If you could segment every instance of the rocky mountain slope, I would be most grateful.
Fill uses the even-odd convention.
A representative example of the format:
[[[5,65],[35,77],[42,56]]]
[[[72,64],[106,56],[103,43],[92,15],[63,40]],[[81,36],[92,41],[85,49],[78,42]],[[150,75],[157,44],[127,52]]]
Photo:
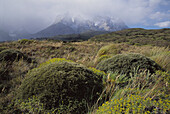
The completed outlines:
[[[75,17],[68,15],[70,14],[64,14],[66,15],[61,15],[57,16],[55,22],[51,25],[45,29],[33,35],[35,37],[49,37],[59,35],[72,34],[76,34],[83,33],[89,31],[110,31],[116,31],[125,29],[129,28],[120,20],[112,17],[104,17],[98,16],[89,18],[80,16],[73,16]]]

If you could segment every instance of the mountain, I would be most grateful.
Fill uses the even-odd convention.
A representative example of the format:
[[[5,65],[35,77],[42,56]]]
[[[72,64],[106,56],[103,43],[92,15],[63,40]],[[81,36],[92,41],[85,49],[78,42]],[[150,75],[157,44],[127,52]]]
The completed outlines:
[[[60,35],[73,34],[77,34],[84,33],[88,31],[107,31],[111,32],[112,31],[116,31],[125,29],[129,28],[120,20],[112,17],[105,17],[99,16],[88,18],[81,16],[72,16],[68,14],[64,14],[66,15],[61,15],[57,16],[55,22],[53,24],[37,33],[32,36],[35,37],[50,37]]]
[[[56,24],[54,24],[43,30],[33,35],[33,36],[38,37],[49,37],[58,35],[62,34],[62,35],[66,34],[70,34],[74,33],[74,30],[70,27],[60,22]]]
[[[13,40],[23,39],[31,36],[31,34],[27,32],[28,31],[24,28],[19,28],[18,30],[12,31],[9,32],[9,36],[13,38]]]
[[[11,38],[8,33],[2,30],[0,30],[0,41],[7,41],[12,40],[12,36]]]
[[[0,41],[8,41],[22,39],[26,38],[30,38],[31,34],[29,33],[24,29],[20,28],[20,29],[14,31],[6,30],[0,30]]]

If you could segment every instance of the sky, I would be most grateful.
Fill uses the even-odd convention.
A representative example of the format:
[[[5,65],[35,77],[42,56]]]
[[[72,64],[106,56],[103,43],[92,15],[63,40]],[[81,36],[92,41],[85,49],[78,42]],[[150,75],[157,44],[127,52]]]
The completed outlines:
[[[120,18],[128,27],[133,28],[157,29],[162,28],[170,28],[170,0],[0,0],[0,29],[5,29],[11,31],[19,29],[24,29],[31,33],[34,33],[39,31],[44,28],[45,28],[53,23],[58,15],[68,12],[72,15],[84,15],[89,17],[92,16],[111,16],[116,18]]]

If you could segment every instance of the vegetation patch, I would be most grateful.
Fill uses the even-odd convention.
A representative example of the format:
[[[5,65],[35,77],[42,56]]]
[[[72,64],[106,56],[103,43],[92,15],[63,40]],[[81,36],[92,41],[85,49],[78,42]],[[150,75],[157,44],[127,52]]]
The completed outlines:
[[[137,95],[128,95],[125,100],[124,98],[116,99],[112,100],[109,102],[104,103],[102,106],[100,106],[96,113],[97,114],[109,114],[124,113],[126,114],[131,113],[135,114],[140,113],[147,113],[145,114],[154,113],[161,113],[168,114],[169,112],[169,102],[170,102],[167,98],[166,100],[162,99],[156,100],[152,100],[151,98],[147,98],[145,99],[144,97]]]
[[[21,52],[17,50],[9,49],[8,50],[4,50],[1,52],[0,53],[0,61],[15,61],[16,60],[17,61],[22,58],[25,58],[25,55]]]
[[[34,42],[34,40],[24,39],[20,39],[22,40],[18,40],[19,43],[25,45],[26,44],[30,44]]]
[[[110,114],[122,113],[126,114],[131,113],[135,114],[138,113],[159,113],[168,114],[170,109],[169,104],[169,86],[168,84],[170,79],[169,78],[170,74],[167,72],[158,71],[154,74],[150,74],[146,72],[140,72],[136,71],[136,72],[133,76],[129,78],[129,82],[126,86],[122,87],[119,84],[123,81],[120,75],[121,74],[110,74],[110,75],[106,80],[105,94],[102,95],[107,98],[105,103],[104,103],[98,108],[92,113],[99,114],[105,114],[112,113]]]
[[[128,106],[130,104],[129,113],[137,112],[140,113],[170,113],[163,109],[170,110],[167,106],[167,101],[169,102],[170,96],[169,98],[170,62],[170,52],[168,47],[169,43],[169,29],[153,30],[146,31],[142,29],[132,29],[120,31],[98,36],[94,36],[99,40],[95,42],[88,41],[78,42],[70,42],[50,40],[35,40],[31,43],[15,41],[7,42],[0,42],[0,52],[7,50],[15,50],[17,49],[27,57],[35,58],[36,63],[33,62],[29,63],[27,59],[17,59],[12,62],[2,60],[0,63],[0,112],[4,114],[21,113],[33,113],[37,114],[44,113],[61,113],[65,114],[70,113],[110,113],[110,111],[118,113],[122,111],[122,113],[126,113],[126,111],[122,110],[122,104],[125,110],[128,110]],[[134,60],[134,56],[129,58],[133,61],[128,62],[129,59],[118,60],[114,63],[119,65],[115,68],[122,70],[113,71],[107,73],[98,69],[93,68],[97,65],[114,57],[118,54],[130,56],[128,53],[140,53],[142,55]],[[151,66],[156,63],[168,72],[157,71],[152,74],[147,71],[148,67],[146,69],[141,66]],[[83,93],[89,88],[95,88],[100,86],[100,90],[95,95],[95,91],[91,92],[86,92],[88,95]],[[75,61],[88,67],[88,68],[76,64],[71,61]],[[139,112],[136,107],[142,106],[146,106],[144,110],[141,107]],[[129,70],[129,77],[123,73]],[[159,105],[159,107],[153,103],[155,100]],[[138,104],[133,103],[133,97]],[[139,58],[143,55],[146,56],[142,59]],[[118,104],[113,104],[114,101],[119,102]],[[106,66],[111,66],[111,61]],[[121,103],[126,101],[125,106]],[[97,79],[97,77],[102,77],[102,79]],[[152,59],[154,62],[148,62]],[[117,109],[113,108],[118,105]],[[149,60],[145,58],[149,56]],[[162,100],[162,104],[158,103]],[[101,106],[103,102],[105,106]],[[140,98],[138,100],[134,97]],[[129,99],[131,102],[127,103]],[[136,66],[134,68],[130,66]],[[96,95],[96,98],[92,97]],[[15,99],[16,96],[19,99]],[[149,102],[145,102],[146,99]],[[155,112],[155,106],[157,110]],[[121,69],[125,69],[125,71]],[[162,46],[164,47],[157,47]]]
[[[54,58],[52,59],[51,59],[39,65],[39,67],[41,67],[55,62],[65,62],[63,61],[68,62],[74,62],[72,60],[68,60],[64,58]]]
[[[121,43],[125,42],[132,45],[148,45],[157,46],[166,47],[170,46],[170,30],[169,28],[156,30],[147,30],[140,28],[133,28],[129,29],[126,29],[121,31],[111,32],[113,33],[104,34],[96,36],[93,37],[89,39],[89,41],[102,42],[108,42]]]
[[[116,44],[109,44],[111,45],[107,45],[103,47],[98,51],[97,56],[100,57],[103,55],[111,55],[109,54],[115,55],[120,53],[120,47]]]
[[[152,60],[144,56],[139,54],[132,53],[130,54],[121,54],[113,56],[113,57],[103,61],[99,63],[96,67],[96,68],[105,72],[115,72],[122,73],[128,75],[130,75],[130,73],[134,74],[134,68],[136,68],[140,69],[144,71],[144,70],[148,70],[151,73],[155,73],[156,70],[162,70],[162,68],[156,63]]]
[[[111,57],[110,55],[102,55],[101,57],[97,58],[96,62],[95,60],[95,64],[101,63],[100,62],[105,60]]]
[[[77,64],[75,63],[63,61],[58,61],[60,62],[55,62],[41,66],[41,67],[31,70],[27,75],[20,88],[19,89],[18,98],[22,100],[25,100],[32,97],[33,95],[37,96],[37,97],[44,106],[46,110],[50,110],[54,108],[56,109],[56,112],[60,110],[61,111],[65,111],[67,110],[67,113],[73,113],[87,112],[88,108],[86,107],[91,106],[95,103],[99,96],[102,90],[102,77],[85,67]],[[65,109],[61,110],[60,106],[61,107],[67,107],[67,109]]]
[[[0,52],[8,48],[5,47],[0,47]]]
[[[11,49],[7,49],[0,52],[0,62],[5,61],[9,62],[18,61],[21,59],[22,59],[30,63],[33,62],[31,58],[27,58],[29,57],[25,55],[21,52],[17,50]]]

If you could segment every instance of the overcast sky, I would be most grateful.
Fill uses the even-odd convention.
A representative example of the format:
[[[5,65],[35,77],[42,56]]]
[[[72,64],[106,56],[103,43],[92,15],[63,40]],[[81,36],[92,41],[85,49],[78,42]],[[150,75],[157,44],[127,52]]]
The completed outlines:
[[[12,30],[23,28],[30,32],[36,32],[48,26],[54,22],[57,15],[62,14],[68,12],[71,14],[77,15],[77,14],[89,16],[99,15],[100,16],[111,16],[119,18],[125,22],[129,27],[154,28],[170,28],[170,0],[0,0],[0,29],[4,28]]]

